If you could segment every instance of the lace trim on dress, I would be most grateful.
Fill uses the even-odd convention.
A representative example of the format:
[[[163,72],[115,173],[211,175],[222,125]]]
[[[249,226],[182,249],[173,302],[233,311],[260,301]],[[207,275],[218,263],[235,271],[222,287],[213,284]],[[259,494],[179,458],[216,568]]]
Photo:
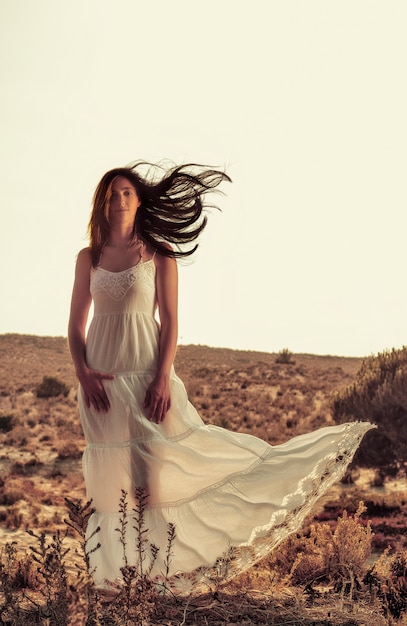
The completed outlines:
[[[119,301],[124,298],[129,289],[136,283],[145,284],[154,287],[155,277],[155,264],[153,258],[147,261],[142,261],[129,268],[119,272],[111,272],[99,266],[91,270],[90,288],[92,296],[97,292],[104,291],[114,300]]]

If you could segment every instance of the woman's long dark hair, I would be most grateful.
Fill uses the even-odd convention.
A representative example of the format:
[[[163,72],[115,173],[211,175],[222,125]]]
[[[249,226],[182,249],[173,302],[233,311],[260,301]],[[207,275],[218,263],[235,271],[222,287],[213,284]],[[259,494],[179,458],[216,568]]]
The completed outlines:
[[[141,203],[137,211],[133,234],[161,254],[170,257],[184,257],[192,254],[198,246],[197,242],[186,250],[184,246],[195,241],[206,224],[207,218],[203,214],[203,209],[213,205],[207,205],[204,201],[206,193],[216,191],[219,184],[224,181],[231,181],[230,177],[222,171],[195,164],[175,166],[163,171],[163,166],[149,164],[141,161],[125,167],[110,170],[101,179],[95,191],[93,199],[93,208],[88,228],[92,265],[98,264],[104,246],[108,240],[110,231],[109,210],[112,182],[118,176],[123,176],[134,186]],[[147,167],[147,174],[142,176],[138,171]]]

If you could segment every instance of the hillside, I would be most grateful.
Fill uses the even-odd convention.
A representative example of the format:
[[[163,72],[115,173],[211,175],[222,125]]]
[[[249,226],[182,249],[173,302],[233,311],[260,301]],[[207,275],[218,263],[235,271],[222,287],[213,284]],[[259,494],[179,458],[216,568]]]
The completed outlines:
[[[2,367],[0,382],[0,415],[12,417],[12,428],[7,432],[0,432],[2,447],[0,462],[1,482],[0,523],[10,529],[22,527],[30,521],[50,527],[63,517],[64,496],[85,497],[81,469],[81,455],[85,445],[77,411],[77,383],[65,338],[16,335],[0,335],[0,356]],[[292,363],[277,363],[277,354],[233,350],[203,346],[179,346],[174,367],[185,384],[191,401],[206,422],[258,436],[273,444],[278,444],[296,435],[332,423],[329,401],[333,392],[351,383],[362,362],[361,358],[351,358],[300,354],[292,355]],[[38,398],[35,391],[45,375],[55,377],[68,386],[69,392],[66,396]]]
[[[331,393],[352,380],[362,361],[358,358],[304,355],[295,355],[293,364],[285,365],[277,364],[275,354],[198,346],[179,346],[175,366],[178,374],[184,382],[191,400],[200,411],[204,419],[210,421],[229,421],[231,427],[236,429],[265,428],[264,439],[273,426],[273,422],[279,422],[278,437],[281,438],[281,419],[289,431],[296,432],[304,428],[308,420],[329,421],[327,401]],[[69,353],[66,339],[61,337],[42,337],[10,334],[0,336],[0,354],[2,369],[0,388],[3,409],[20,400],[23,394],[31,394],[44,376],[56,376],[71,388],[73,397],[77,384]]]
[[[15,540],[26,545],[32,541],[25,532],[26,527],[49,532],[65,528],[66,507],[64,497],[85,499],[81,467],[81,456],[85,445],[78,416],[76,392],[77,384],[65,338],[16,335],[0,335],[1,376],[0,381],[0,537],[5,541]],[[362,362],[361,358],[292,354],[292,363],[278,363],[278,355],[274,354],[197,346],[179,346],[175,365],[178,375],[183,379],[190,398],[206,422],[242,432],[248,432],[275,444],[282,442],[295,435],[332,423],[329,401],[333,392],[351,383]],[[398,478],[378,489],[372,489],[370,482],[375,473],[354,469],[349,474],[350,485],[337,485],[324,499],[304,530],[312,523],[327,522],[334,528],[339,514],[346,508],[351,514],[356,511],[360,500],[364,500],[367,507],[365,518],[370,518],[376,532],[373,545],[378,552],[390,544],[396,550],[404,547],[404,530],[407,519],[407,506],[403,494],[406,484]],[[45,376],[56,377],[68,387],[67,394],[54,397],[37,398],[36,389]]]

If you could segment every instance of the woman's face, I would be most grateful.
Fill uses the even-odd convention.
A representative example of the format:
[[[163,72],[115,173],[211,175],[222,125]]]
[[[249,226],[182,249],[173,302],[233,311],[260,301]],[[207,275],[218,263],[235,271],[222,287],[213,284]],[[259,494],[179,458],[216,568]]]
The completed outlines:
[[[133,223],[139,206],[140,206],[140,200],[134,186],[129,180],[122,176],[118,176],[112,181],[111,190],[111,195],[109,201],[109,220],[114,223],[115,222],[129,221]]]

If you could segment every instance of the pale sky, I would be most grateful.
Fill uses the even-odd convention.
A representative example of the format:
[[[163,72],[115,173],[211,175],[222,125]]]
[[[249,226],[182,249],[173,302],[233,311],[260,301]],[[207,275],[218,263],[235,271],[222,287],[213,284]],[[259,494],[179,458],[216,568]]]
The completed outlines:
[[[2,189],[1,224],[0,332],[66,336],[75,257],[85,244],[92,192],[105,171],[139,159],[205,163],[226,169],[234,183],[223,187],[226,196],[216,198],[223,212],[211,214],[199,251],[190,263],[180,268],[180,342],[272,352],[287,348],[294,352],[362,356],[407,344],[406,235],[407,98],[406,81],[407,41],[407,3],[403,0],[250,0],[69,0],[0,0],[1,97],[0,184]]]

